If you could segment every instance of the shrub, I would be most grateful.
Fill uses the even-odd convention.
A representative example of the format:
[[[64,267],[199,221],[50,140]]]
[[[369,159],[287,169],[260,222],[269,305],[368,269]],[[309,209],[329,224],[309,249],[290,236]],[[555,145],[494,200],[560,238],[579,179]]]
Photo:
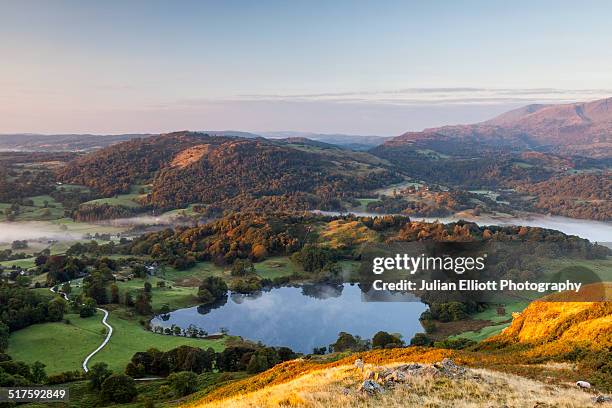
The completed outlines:
[[[130,377],[124,374],[116,374],[106,378],[102,384],[100,396],[103,401],[122,403],[127,403],[132,401],[137,395],[137,390],[135,386],[135,381]]]
[[[414,337],[410,340],[410,345],[415,346],[429,346],[432,344],[432,340],[424,333],[416,333]]]
[[[112,375],[112,371],[108,369],[108,364],[101,362],[93,365],[90,369],[87,374],[87,378],[89,379],[89,385],[92,390],[97,390],[101,389],[103,383],[106,379]]]
[[[198,377],[194,372],[188,371],[182,371],[180,372],[172,373],[167,379],[170,386],[174,391],[176,396],[184,396],[192,393],[197,390]]]
[[[458,338],[456,339],[446,339],[442,341],[434,342],[434,346],[438,348],[455,349],[464,349],[472,346],[477,344],[477,342],[473,340],[465,338]]]
[[[404,345],[401,339],[388,333],[383,331],[378,331],[374,336],[372,340],[372,348],[383,348],[398,347]]]

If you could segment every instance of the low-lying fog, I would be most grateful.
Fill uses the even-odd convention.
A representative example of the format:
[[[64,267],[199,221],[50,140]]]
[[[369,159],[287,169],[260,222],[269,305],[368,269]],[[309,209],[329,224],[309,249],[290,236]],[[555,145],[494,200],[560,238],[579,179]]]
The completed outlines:
[[[575,235],[589,240],[593,242],[612,243],[612,223],[587,220],[581,220],[556,216],[535,215],[530,217],[521,218],[481,217],[469,220],[481,225],[520,225],[538,227],[557,230],[569,235]],[[85,234],[72,231],[61,231],[60,226],[47,222],[0,222],[0,243],[11,242],[15,240],[39,240],[43,239],[56,240],[75,240],[82,239]],[[172,215],[162,216],[143,216],[111,220],[99,223],[100,227],[104,225],[115,227],[146,226],[165,225],[172,226],[193,224],[193,221],[185,221]],[[412,217],[412,219],[432,222],[436,220],[446,223],[460,220],[456,217],[438,218],[424,218]],[[376,216],[381,214],[365,213],[354,213],[359,216]],[[318,211],[318,213],[330,215],[339,215],[337,212]]]
[[[34,221],[30,222],[0,222],[0,243],[9,243],[18,240],[39,240],[43,239],[54,240],[75,240],[83,238],[83,234],[67,231],[62,231],[59,226],[44,222],[39,222]]]

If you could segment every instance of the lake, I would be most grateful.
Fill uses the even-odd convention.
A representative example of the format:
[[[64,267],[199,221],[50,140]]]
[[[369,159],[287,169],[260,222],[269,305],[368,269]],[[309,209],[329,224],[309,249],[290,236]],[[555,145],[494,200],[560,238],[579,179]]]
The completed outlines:
[[[408,343],[415,333],[424,331],[418,319],[420,315],[428,307],[412,295],[404,295],[406,301],[401,302],[393,301],[397,295],[376,293],[377,301],[366,301],[373,300],[370,294],[362,292],[358,286],[349,284],[331,285],[317,284],[298,287],[286,287],[274,288],[255,295],[230,294],[226,303],[216,308],[194,307],[177,310],[163,317],[158,316],[151,320],[151,326],[171,327],[173,324],[185,329],[192,324],[210,333],[218,333],[222,327],[228,329],[230,335],[237,335],[249,340],[260,341],[269,346],[287,346],[298,352],[311,353],[314,347],[326,346],[336,341],[339,332],[343,331],[369,339],[380,330],[401,334]]]

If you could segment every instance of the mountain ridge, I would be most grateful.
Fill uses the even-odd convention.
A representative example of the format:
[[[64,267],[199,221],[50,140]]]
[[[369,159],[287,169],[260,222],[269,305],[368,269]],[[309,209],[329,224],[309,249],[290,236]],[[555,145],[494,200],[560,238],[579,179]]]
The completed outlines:
[[[450,140],[475,143],[513,149],[531,149],[571,155],[581,155],[593,157],[612,157],[612,97],[599,100],[562,104],[533,104],[509,111],[491,119],[474,124],[452,125],[425,129],[420,132],[407,132],[384,143],[388,146],[429,141]]]

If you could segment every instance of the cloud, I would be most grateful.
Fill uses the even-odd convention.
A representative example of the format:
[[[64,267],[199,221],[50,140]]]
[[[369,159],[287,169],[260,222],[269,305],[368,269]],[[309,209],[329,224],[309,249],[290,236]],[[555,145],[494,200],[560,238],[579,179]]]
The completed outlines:
[[[442,104],[453,105],[528,103],[556,103],[571,102],[605,98],[612,95],[612,89],[568,89],[546,88],[487,88],[465,87],[441,87],[439,88],[405,88],[393,90],[312,93],[292,94],[248,94],[240,95],[235,99],[242,100],[275,101],[296,101],[305,102],[309,101],[347,103],[373,103],[403,105],[438,105]]]

